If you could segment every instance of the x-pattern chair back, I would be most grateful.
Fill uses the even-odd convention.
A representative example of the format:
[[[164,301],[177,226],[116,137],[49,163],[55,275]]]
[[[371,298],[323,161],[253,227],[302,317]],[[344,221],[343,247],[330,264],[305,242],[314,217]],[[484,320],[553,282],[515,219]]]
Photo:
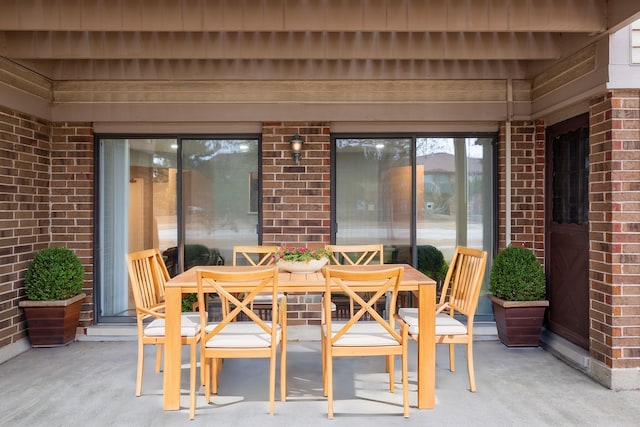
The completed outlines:
[[[211,290],[218,294],[221,299],[223,306],[230,307],[227,312],[223,312],[223,319],[207,334],[205,339],[218,333],[227,325],[240,319],[243,315],[254,322],[267,333],[275,335],[273,323],[268,324],[259,316],[255,312],[252,307],[254,299],[259,295],[269,291],[271,295],[273,320],[277,321],[278,310],[277,287],[277,269],[274,275],[273,267],[253,272],[240,274],[235,272],[231,273],[226,273],[199,271],[197,273],[203,286],[208,286]],[[247,292],[247,283],[252,283],[251,290]],[[246,285],[238,288],[238,283]]]
[[[361,245],[327,245],[325,248],[331,252],[330,259],[330,263],[336,265],[360,265],[383,264],[383,244],[363,244]],[[334,302],[336,306],[336,316],[342,318],[348,315],[352,316],[356,306],[354,298],[347,298],[343,296],[342,298],[336,298]],[[378,311],[384,311],[386,303],[385,298],[379,298]]]
[[[273,415],[274,407],[276,361],[276,348],[280,345],[280,389],[282,402],[286,399],[286,298],[278,299],[278,268],[274,266],[250,269],[243,271],[224,270],[208,271],[198,270],[196,274],[201,326],[205,331],[201,340],[201,363],[204,368],[205,385],[205,400],[209,403],[211,392],[217,393],[220,361],[227,358],[269,358],[269,413]],[[203,302],[205,293],[214,292],[219,296],[223,307],[221,321],[209,326]],[[265,292],[270,297],[269,301],[271,317],[269,321],[263,320],[254,310],[254,300]]]
[[[275,260],[274,255],[279,250],[279,246],[267,245],[241,245],[233,247],[233,265],[266,266],[271,266],[275,265]],[[270,317],[271,297],[267,295],[260,295],[259,298],[255,299],[252,306],[263,319],[267,319]],[[281,299],[284,294],[279,294],[277,299]]]
[[[337,265],[358,265],[383,264],[383,244],[371,244],[369,245],[327,245],[326,248],[331,251],[330,262]]]
[[[321,332],[323,368],[323,389],[328,401],[328,417],[333,418],[333,358],[344,356],[385,356],[387,371],[389,375],[389,391],[394,392],[394,357],[400,355],[402,363],[403,415],[409,417],[407,350],[408,328],[406,324],[402,324],[399,333],[395,327],[395,304],[404,268],[400,267],[371,269],[364,266],[354,266],[347,269],[340,267],[325,267],[324,272],[326,283],[323,304],[323,312]],[[338,291],[345,294],[360,307],[347,321],[332,321],[332,298]],[[389,320],[384,319],[375,309],[376,304],[384,295],[390,295],[391,302]]]
[[[252,246],[234,246],[233,251],[233,265],[244,265],[261,266],[271,265],[275,264],[274,255],[278,250],[278,246],[273,246],[256,245]]]
[[[327,292],[331,293],[331,289],[342,292],[354,301],[354,305],[360,307],[332,338],[332,343],[336,342],[355,325],[359,320],[372,319],[379,323],[389,334],[400,343],[402,339],[400,335],[393,327],[394,315],[390,316],[389,321],[385,320],[375,309],[378,300],[389,292],[391,293],[391,302],[394,307],[403,268],[397,267],[392,269],[353,272],[327,269],[325,270],[327,277]],[[328,319],[326,323],[330,326],[332,320]]]

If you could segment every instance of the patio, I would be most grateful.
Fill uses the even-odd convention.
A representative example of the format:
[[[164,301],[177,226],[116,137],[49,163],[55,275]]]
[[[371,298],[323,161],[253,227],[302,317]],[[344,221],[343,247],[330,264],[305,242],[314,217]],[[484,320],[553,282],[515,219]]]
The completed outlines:
[[[436,408],[432,410],[415,409],[415,343],[411,343],[410,365],[411,413],[409,420],[402,417],[400,388],[393,395],[387,392],[383,358],[344,358],[336,362],[335,419],[326,420],[327,404],[322,395],[321,370],[319,341],[290,341],[288,349],[288,402],[276,401],[275,416],[268,416],[266,360],[230,360],[226,362],[221,381],[221,397],[214,397],[209,407],[199,395],[195,421],[188,421],[188,373],[183,369],[182,382],[181,411],[163,411],[161,398],[162,376],[153,371],[153,348],[149,346],[141,398],[134,397],[136,341],[127,339],[123,341],[77,341],[66,347],[31,349],[0,365],[2,413],[2,424],[14,426],[63,426],[74,425],[97,426],[197,426],[201,425],[248,426],[348,425],[352,427],[374,423],[389,425],[513,425],[524,426],[561,425],[636,426],[640,417],[640,393],[636,391],[611,391],[541,348],[508,349],[496,340],[476,341],[475,346],[477,393],[469,392],[463,348],[457,349],[456,373],[449,373],[446,346],[437,346]]]

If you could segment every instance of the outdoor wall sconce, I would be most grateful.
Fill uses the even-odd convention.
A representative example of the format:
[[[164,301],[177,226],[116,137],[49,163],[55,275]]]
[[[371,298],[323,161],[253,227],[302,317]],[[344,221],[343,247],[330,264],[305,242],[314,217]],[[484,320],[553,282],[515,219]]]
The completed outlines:
[[[300,136],[300,135],[296,133],[290,141],[292,156],[295,161],[295,165],[299,165],[299,161],[301,154],[301,149],[304,142]]]

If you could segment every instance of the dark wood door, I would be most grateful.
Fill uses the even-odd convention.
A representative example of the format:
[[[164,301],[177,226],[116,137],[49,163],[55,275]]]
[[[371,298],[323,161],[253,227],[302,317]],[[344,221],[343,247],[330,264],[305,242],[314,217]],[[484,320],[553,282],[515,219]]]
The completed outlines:
[[[589,289],[588,188],[588,174],[589,138],[588,115],[585,114],[548,128],[546,157],[547,163],[547,175],[546,232],[547,236],[546,261],[548,298],[550,302],[547,323],[548,329],[587,350],[589,346]]]

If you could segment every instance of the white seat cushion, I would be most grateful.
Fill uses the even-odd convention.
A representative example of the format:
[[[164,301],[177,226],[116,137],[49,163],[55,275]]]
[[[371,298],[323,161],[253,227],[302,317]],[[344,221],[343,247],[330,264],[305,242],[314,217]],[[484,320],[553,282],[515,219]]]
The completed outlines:
[[[268,334],[254,322],[244,321],[237,321],[228,324],[217,334],[206,342],[205,347],[242,348],[261,348],[270,346],[271,336]],[[276,337],[276,341],[280,342],[281,327],[277,324]],[[214,329],[218,325],[214,323],[207,326],[205,331],[208,332]],[[264,322],[269,326],[271,322]]]
[[[436,335],[462,335],[467,334],[467,330],[466,325],[445,313],[439,313],[436,317]],[[409,334],[416,336],[419,334],[418,319],[418,308],[400,308],[398,311],[399,316],[409,325]]]
[[[398,341],[392,337],[382,325],[374,321],[360,321],[354,325],[341,337],[336,341],[335,346],[395,346],[399,345]],[[348,322],[342,321],[338,322],[333,321],[332,324],[332,337]],[[322,326],[325,336],[327,335],[326,324]]]
[[[442,313],[436,317],[436,335],[464,335],[468,333],[466,325],[452,317],[448,315]]]
[[[200,319],[198,314],[181,314],[181,336],[186,337],[194,337],[200,330]],[[165,319],[155,319],[144,328],[144,336],[152,336],[156,337],[165,335]]]

